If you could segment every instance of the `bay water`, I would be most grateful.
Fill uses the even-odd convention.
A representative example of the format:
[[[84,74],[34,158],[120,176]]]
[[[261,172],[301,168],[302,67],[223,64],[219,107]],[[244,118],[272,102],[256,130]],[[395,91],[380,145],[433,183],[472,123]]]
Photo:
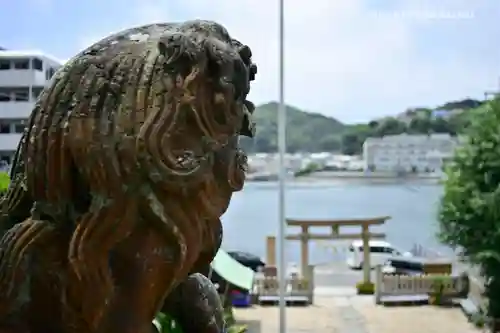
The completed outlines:
[[[296,183],[290,182],[286,188],[286,217],[301,219],[337,219],[370,218],[385,216],[392,217],[383,226],[371,227],[372,230],[386,233],[386,240],[398,248],[407,251],[416,243],[430,249],[444,253],[451,253],[447,247],[439,243],[436,237],[437,227],[437,216],[439,201],[443,191],[442,186],[436,185],[375,184],[343,183]],[[222,219],[224,228],[223,248],[228,251],[235,250],[250,252],[265,259],[265,243],[267,235],[277,235],[279,223],[279,209],[278,184],[270,182],[256,183],[246,183],[244,190],[235,194],[228,210]],[[320,242],[316,241],[310,244],[310,263],[322,263],[341,259],[347,248],[347,243],[338,241]],[[286,241],[286,262],[300,262],[299,242],[295,241]],[[299,228],[290,227],[285,231],[289,234],[301,232]],[[328,233],[328,228],[315,228],[311,230],[316,233]],[[361,227],[342,229],[348,232],[359,232]]]

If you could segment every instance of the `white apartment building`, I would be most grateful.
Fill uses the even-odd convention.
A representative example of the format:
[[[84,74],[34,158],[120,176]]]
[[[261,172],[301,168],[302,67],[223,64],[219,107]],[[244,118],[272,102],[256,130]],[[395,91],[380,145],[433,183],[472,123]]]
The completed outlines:
[[[363,149],[364,168],[368,171],[412,172],[437,173],[441,173],[443,168],[444,161],[452,156],[459,142],[458,138],[453,137],[448,134],[414,135],[402,134],[398,135],[387,136],[380,138],[369,138],[364,142]]]
[[[10,163],[24,129],[25,123],[31,112],[36,100],[43,89],[48,83],[56,71],[62,64],[60,61],[41,52],[34,51],[30,52],[16,51],[0,49],[0,166]]]

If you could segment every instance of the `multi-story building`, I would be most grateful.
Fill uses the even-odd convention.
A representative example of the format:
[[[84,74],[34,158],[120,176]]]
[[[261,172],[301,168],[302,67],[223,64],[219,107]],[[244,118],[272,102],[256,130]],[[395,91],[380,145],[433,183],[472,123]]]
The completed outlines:
[[[58,60],[41,52],[30,52],[16,51],[1,49],[0,52],[0,166],[10,163],[24,129],[25,123],[31,112],[35,102],[44,87],[49,83],[51,78],[62,63]]]
[[[438,173],[442,172],[444,162],[452,156],[459,142],[458,138],[446,134],[414,135],[403,134],[399,135],[393,135],[380,138],[368,138],[363,145],[363,157],[365,170],[370,171],[381,171],[417,173],[423,172],[428,173]]]

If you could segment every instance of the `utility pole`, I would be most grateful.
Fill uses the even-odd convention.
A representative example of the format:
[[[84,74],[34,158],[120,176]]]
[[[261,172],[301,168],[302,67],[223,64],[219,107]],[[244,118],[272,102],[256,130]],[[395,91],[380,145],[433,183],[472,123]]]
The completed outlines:
[[[279,0],[279,96],[278,121],[279,179],[279,219],[278,223],[279,257],[278,276],[279,274],[279,333],[287,333],[286,322],[286,312],[285,287],[286,279],[285,236],[286,217],[285,208],[285,186],[287,170],[285,165],[286,145],[286,115],[284,79],[285,75],[285,69],[284,65],[285,59],[285,25],[284,0]]]

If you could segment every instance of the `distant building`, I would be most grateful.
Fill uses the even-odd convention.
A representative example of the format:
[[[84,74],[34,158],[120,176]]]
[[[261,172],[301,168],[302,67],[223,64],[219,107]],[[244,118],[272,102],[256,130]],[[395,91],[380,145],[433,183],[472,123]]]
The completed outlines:
[[[448,117],[451,112],[450,110],[441,109],[437,109],[432,111],[431,115],[436,118],[444,118]]]
[[[35,102],[44,87],[49,83],[51,78],[58,68],[62,65],[60,61],[41,52],[27,52],[7,50],[0,50],[0,164],[10,164],[13,155],[25,126],[25,123],[31,112]]]
[[[364,142],[363,151],[364,168],[368,171],[384,171],[408,173],[441,173],[443,168],[444,162],[451,157],[459,143],[458,139],[447,134],[415,135],[403,134],[399,135],[386,136],[381,138],[369,138]]]

